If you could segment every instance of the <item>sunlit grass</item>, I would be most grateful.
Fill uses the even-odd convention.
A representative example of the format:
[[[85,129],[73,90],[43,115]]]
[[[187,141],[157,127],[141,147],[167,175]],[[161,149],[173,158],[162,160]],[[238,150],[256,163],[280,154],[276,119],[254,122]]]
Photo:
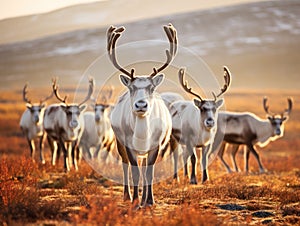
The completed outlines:
[[[69,224],[112,225],[220,225],[237,224],[260,224],[265,220],[255,217],[254,212],[267,211],[274,213],[275,217],[270,217],[272,223],[281,225],[299,224],[300,220],[300,171],[299,167],[300,151],[300,108],[297,104],[300,94],[281,94],[274,92],[268,93],[270,109],[275,112],[281,112],[287,107],[286,96],[293,96],[295,104],[289,120],[286,124],[285,136],[265,147],[258,149],[263,163],[268,170],[267,174],[259,174],[256,161],[251,155],[250,160],[250,174],[238,173],[228,174],[217,159],[209,168],[210,181],[203,185],[189,185],[188,181],[183,176],[183,170],[179,170],[180,182],[174,182],[171,177],[154,184],[154,194],[156,203],[153,207],[135,211],[131,209],[131,203],[122,201],[123,190],[122,185],[111,181],[98,174],[83,159],[80,165],[80,170],[76,173],[73,169],[69,174],[64,173],[62,160],[55,167],[51,166],[50,161],[51,157],[48,145],[45,145],[46,164],[42,165],[37,158],[35,163],[30,160],[28,145],[19,128],[19,120],[22,113],[26,108],[20,97],[21,93],[16,91],[5,92],[0,99],[0,221],[9,224],[29,223],[58,224],[65,222]],[[226,95],[226,110],[237,111],[252,111],[261,117],[265,117],[262,105],[263,93],[234,93]],[[114,175],[122,175],[122,168],[118,165],[107,165],[103,173],[109,172]],[[240,169],[244,167],[243,154],[239,151],[237,158]],[[198,182],[201,177],[199,164],[197,170]],[[237,208],[242,210],[227,210],[220,207]],[[172,170],[173,167],[161,167],[161,170]]]

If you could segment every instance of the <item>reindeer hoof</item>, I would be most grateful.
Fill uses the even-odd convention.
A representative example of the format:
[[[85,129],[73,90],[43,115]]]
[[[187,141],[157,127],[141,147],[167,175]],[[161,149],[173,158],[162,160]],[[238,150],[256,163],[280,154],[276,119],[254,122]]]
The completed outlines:
[[[126,194],[123,195],[123,201],[131,201],[131,199],[130,195],[126,193]]]
[[[137,199],[133,200],[132,205],[132,210],[138,211],[137,210],[141,209],[141,206],[139,205],[139,201],[140,200]]]
[[[190,184],[192,184],[196,185],[197,184],[197,180],[195,179],[191,179],[190,182]]]

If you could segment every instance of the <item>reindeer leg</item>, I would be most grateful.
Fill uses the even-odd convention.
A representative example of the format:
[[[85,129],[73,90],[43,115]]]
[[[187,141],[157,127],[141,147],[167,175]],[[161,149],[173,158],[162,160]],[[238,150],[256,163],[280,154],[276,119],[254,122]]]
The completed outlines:
[[[44,151],[44,142],[46,135],[46,133],[42,133],[44,134],[40,137],[39,143],[40,153],[40,161],[43,163],[41,164],[45,164],[44,154],[43,149]]]
[[[249,161],[250,151],[248,146],[247,144],[247,148],[246,148],[244,153],[245,163],[245,172],[248,173],[249,169]]]
[[[232,171],[228,164],[226,162],[223,157],[226,145],[226,144],[227,143],[223,142],[220,148],[218,153],[218,157],[221,161],[225,167],[228,173],[232,173]]]
[[[92,154],[90,148],[87,144],[81,144],[81,149],[82,155],[86,158],[88,158],[88,160],[92,160]]]
[[[149,153],[147,159],[146,176],[147,185],[148,187],[147,192],[147,196],[145,204],[146,206],[150,206],[154,204],[153,187],[154,168],[154,165],[156,161],[158,154],[159,150],[158,149],[150,152]]]
[[[142,206],[146,204],[147,190],[147,182],[146,177],[147,159],[145,158],[143,158],[142,164],[142,168],[143,184],[143,188],[142,197],[141,204]]]
[[[78,145],[77,141],[73,141],[71,145],[72,146],[71,153],[72,158],[72,162],[76,171],[78,171],[78,164],[79,156],[78,149]]]
[[[108,145],[104,145],[104,147],[101,152],[103,152],[101,154],[101,158],[104,163],[108,162],[107,161],[107,160],[109,153],[109,145],[107,146]]]
[[[103,144],[102,146],[102,142],[101,140],[101,144],[97,145],[97,146],[93,155],[94,158],[97,159],[99,155],[100,150],[101,151]]]
[[[35,157],[35,144],[33,138],[32,140],[28,139],[27,139],[30,149],[30,156],[33,162],[35,162],[34,155]]]
[[[233,144],[232,150],[231,153],[231,159],[233,164],[235,168],[235,171],[238,172],[239,172],[239,171],[236,161],[236,154],[238,150],[240,145],[238,144]]]
[[[138,190],[140,176],[140,172],[137,160],[137,156],[133,153],[134,151],[126,147],[126,151],[129,161],[131,165],[131,170],[133,182],[133,198],[132,202],[133,204],[133,208],[139,208],[139,188]]]
[[[174,164],[173,162],[174,166],[174,174],[173,178],[174,180],[179,181],[178,172],[178,147],[179,149],[178,144],[178,142],[174,139],[175,140],[170,142],[171,150],[173,150],[173,158]]]
[[[57,150],[55,150],[54,143],[53,139],[48,135],[47,134],[47,139],[49,147],[50,147],[52,158],[51,162],[54,167],[55,164],[55,160],[57,152]]]
[[[70,171],[69,158],[69,154],[68,149],[70,148],[66,148],[64,141],[61,139],[59,139],[59,145],[63,152],[64,158],[64,168],[66,172],[69,172]],[[66,145],[68,145],[67,143]]]
[[[183,159],[184,171],[184,175],[187,179],[188,177],[188,161],[189,155],[188,151],[186,147],[182,147],[183,149]]]
[[[259,165],[260,171],[260,173],[264,173],[265,171],[265,170],[260,160],[260,158],[258,154],[251,143],[250,145],[249,143],[248,148],[251,153],[252,151],[252,153],[256,159]]]
[[[191,163],[192,167],[190,179],[190,184],[197,184],[196,171],[196,156],[194,150],[194,148],[192,146],[188,145],[187,144],[187,149],[190,156],[191,154]]]
[[[117,143],[117,149],[122,160],[123,176],[123,180],[124,190],[123,199],[124,201],[131,200],[130,190],[129,183],[129,174],[128,176],[129,170],[129,162],[124,146],[117,140],[116,139]]]
[[[202,183],[207,182],[205,181],[209,180],[208,171],[208,156],[210,152],[211,146],[211,144],[208,145],[203,147],[202,148],[202,154],[201,158],[202,158],[201,164],[202,170]]]
[[[55,141],[57,150],[57,156],[55,160],[56,161],[58,162],[60,158],[62,150],[62,148],[60,144],[58,143],[60,142]]]

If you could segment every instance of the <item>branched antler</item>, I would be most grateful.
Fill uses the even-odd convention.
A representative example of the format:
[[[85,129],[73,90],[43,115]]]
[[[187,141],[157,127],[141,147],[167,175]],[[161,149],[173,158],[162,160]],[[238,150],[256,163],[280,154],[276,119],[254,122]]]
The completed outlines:
[[[170,49],[168,50],[166,50],[166,54],[167,58],[165,63],[159,68],[158,69],[154,68],[153,69],[153,73],[149,75],[152,77],[166,68],[171,62],[174,58],[177,52],[177,32],[173,25],[170,23],[169,25],[165,26],[164,25],[164,30],[168,38],[170,45]]]
[[[267,102],[268,98],[266,97],[264,97],[263,100],[263,105],[265,112],[269,115],[271,115],[269,111],[269,105],[268,107]]]
[[[67,95],[63,98],[61,98],[58,92],[58,89],[57,80],[58,79],[54,78],[52,80],[52,86],[53,92],[58,100],[67,105],[67,100],[68,96]]]
[[[283,114],[281,115],[286,115],[284,114],[289,115],[291,113],[293,102],[292,104],[292,99],[290,98],[286,99],[288,100],[288,108],[286,109],[285,110]]]
[[[199,99],[199,100],[203,101],[203,100],[200,95],[199,95],[191,90],[193,89],[191,88],[189,88],[188,85],[187,81],[184,79],[185,69],[183,68],[181,68],[178,73],[179,79],[179,81],[184,90],[189,93],[193,95]]]
[[[221,91],[217,96],[213,91],[212,93],[214,97],[215,100],[227,91],[230,85],[231,79],[231,74],[229,70],[225,65],[224,68],[224,78],[225,82],[222,88],[221,87]]]
[[[52,91],[51,94],[43,99],[40,100],[40,104],[41,104],[52,98],[54,93]]]
[[[28,86],[27,82],[24,86],[23,91],[23,98],[24,102],[29,103],[27,104],[31,104],[31,100],[29,100],[27,96],[28,90],[27,91]]]
[[[107,104],[111,98],[113,94],[114,88],[113,86],[110,86],[107,91],[106,89],[105,91],[101,96],[101,100],[102,104]]]
[[[118,63],[115,50],[116,46],[116,43],[118,39],[121,35],[124,30],[125,32],[125,28],[123,27],[115,28],[117,27],[111,26],[110,26],[107,32],[107,49],[109,57],[114,66],[120,71],[131,78],[132,80],[134,76],[134,69],[131,69],[131,73],[126,70]]]
[[[292,104],[293,106],[292,99],[290,98],[286,99],[288,100],[288,108],[284,110],[284,112],[280,114],[283,119],[284,115],[289,115],[292,109]],[[268,101],[267,97],[264,97],[263,102],[263,106],[266,113],[271,116],[275,116],[275,114],[269,111],[269,106],[267,104],[267,99]]]
[[[89,88],[87,96],[85,98],[79,105],[80,106],[86,102],[90,99],[93,93],[94,89],[94,87],[95,83],[93,78],[91,77],[89,80]]]

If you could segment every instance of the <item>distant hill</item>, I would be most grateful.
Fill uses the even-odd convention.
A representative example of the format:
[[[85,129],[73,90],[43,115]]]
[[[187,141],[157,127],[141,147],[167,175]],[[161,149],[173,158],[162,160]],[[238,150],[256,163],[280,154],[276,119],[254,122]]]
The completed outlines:
[[[267,89],[280,90],[298,90],[300,86],[299,76],[300,66],[300,1],[293,0],[285,1],[268,1],[201,10],[185,13],[168,15],[124,24],[127,29],[118,44],[131,43],[128,47],[122,47],[127,51],[120,51],[120,61],[126,65],[135,61],[144,59],[145,55],[153,59],[164,60],[164,49],[167,45],[157,49],[151,43],[146,46],[138,42],[142,40],[166,40],[161,26],[170,22],[177,28],[179,43],[181,48],[174,62],[175,66],[186,66],[189,71],[194,71],[193,76],[207,76],[202,73],[199,65],[184,55],[183,49],[190,51],[204,60],[217,76],[218,81],[222,82],[222,66],[227,65],[231,70],[234,76],[232,85],[232,89],[263,90]],[[96,59],[104,54],[106,50],[106,26],[99,28],[91,28],[62,33],[30,41],[0,46],[0,69],[1,83],[0,88],[21,87],[27,80],[37,84],[49,85],[52,76],[61,76],[64,82],[73,83],[80,78],[90,64]],[[96,67],[92,74],[100,80],[105,80],[114,69],[104,55],[102,64]],[[63,15],[55,19],[63,23]]]
[[[185,12],[215,7],[222,7],[228,5],[248,2],[263,1],[261,0],[229,0],[225,1],[219,0],[212,0],[208,1],[204,0],[190,0],[186,1],[178,0],[167,0],[163,1],[151,0],[111,0],[106,1],[83,4],[67,7],[47,13],[20,17],[0,20],[0,29],[1,33],[0,40],[0,44],[24,41],[77,30],[93,28],[101,28],[106,27],[111,24],[116,24],[132,22],[148,18],[153,18],[183,12]]]

